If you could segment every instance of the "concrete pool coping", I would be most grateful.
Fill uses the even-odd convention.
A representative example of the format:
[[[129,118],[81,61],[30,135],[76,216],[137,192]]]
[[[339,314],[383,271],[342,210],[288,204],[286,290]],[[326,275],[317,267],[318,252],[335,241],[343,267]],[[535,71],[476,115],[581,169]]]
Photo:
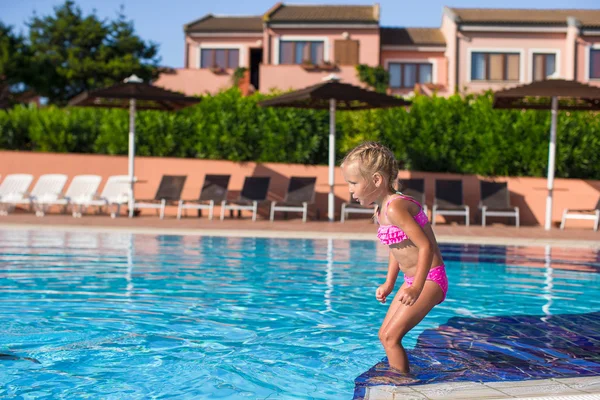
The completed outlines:
[[[456,382],[411,386],[372,386],[367,388],[365,399],[370,400],[430,400],[447,399],[451,400],[468,399],[517,399],[526,400],[533,399],[540,400],[544,399],[565,400],[585,400],[600,399],[600,376],[583,377],[519,381],[483,382]]]

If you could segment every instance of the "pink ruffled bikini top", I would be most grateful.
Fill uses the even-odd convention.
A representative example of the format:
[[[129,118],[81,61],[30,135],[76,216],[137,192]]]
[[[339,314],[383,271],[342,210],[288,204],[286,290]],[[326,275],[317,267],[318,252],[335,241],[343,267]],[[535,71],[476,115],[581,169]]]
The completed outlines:
[[[403,241],[409,239],[405,232],[395,225],[380,225],[378,229],[377,236],[382,244],[387,245],[392,245]],[[422,227],[426,225],[429,221],[427,216],[424,212],[422,206],[415,200],[398,192],[398,196],[391,198],[386,205],[386,217],[389,205],[393,200],[402,199],[410,201],[418,205],[420,209],[418,213],[414,216],[414,220]],[[379,215],[377,215],[378,224],[379,222]]]

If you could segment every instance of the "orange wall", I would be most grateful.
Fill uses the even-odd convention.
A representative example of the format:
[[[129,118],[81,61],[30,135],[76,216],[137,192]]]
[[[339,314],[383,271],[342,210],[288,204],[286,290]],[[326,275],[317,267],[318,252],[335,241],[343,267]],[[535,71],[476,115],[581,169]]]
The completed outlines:
[[[215,73],[208,69],[177,69],[170,73],[161,73],[159,77],[153,84],[172,91],[181,92],[188,96],[211,94],[217,93],[222,90],[230,88],[233,84],[232,79],[233,70],[229,69],[224,73]]]
[[[185,200],[198,198],[203,182],[204,175],[208,173],[231,174],[230,189],[230,197],[235,199],[241,189],[245,176],[272,176],[269,199],[278,200],[283,198],[290,176],[317,176],[316,206],[320,209],[321,218],[326,218],[328,185],[327,176],[327,166],[318,166],[270,163],[259,164],[251,162],[237,163],[227,161],[147,157],[137,157],[135,162],[136,176],[143,182],[136,185],[135,194],[137,199],[148,199],[153,198],[162,174],[188,175],[182,196]],[[127,156],[119,156],[17,152],[0,151],[0,173],[2,177],[12,173],[26,173],[33,174],[35,178],[46,173],[64,173],[71,177],[78,174],[98,174],[104,177],[101,189],[108,175],[127,174]],[[507,181],[511,196],[511,202],[521,210],[521,220],[523,225],[540,225],[544,221],[546,189],[546,180],[542,178],[513,177],[497,179]],[[555,186],[553,221],[559,222],[564,208],[593,208],[597,201],[600,193],[600,181],[569,179],[556,179]],[[426,187],[426,202],[431,208],[433,200],[435,179],[463,179],[465,201],[471,208],[471,223],[477,223],[479,214],[477,208],[480,196],[477,176],[452,174],[400,171],[399,178],[424,178]],[[341,203],[348,200],[349,194],[339,168],[336,168],[336,211],[338,220]],[[568,226],[591,226],[590,221],[569,221]],[[174,215],[176,209],[172,207],[167,214]],[[260,214],[267,216],[266,207]],[[150,214],[154,211],[143,211]],[[490,222],[497,221],[493,217]],[[314,207],[311,213],[314,216]]]
[[[324,82],[322,80],[333,73],[340,78],[341,82],[359,86],[365,86],[359,79],[355,67],[351,66],[342,66],[330,71],[308,71],[299,65],[266,65],[262,64],[260,68],[260,91],[264,93],[268,93],[276,89],[282,91],[301,89],[311,85]]]

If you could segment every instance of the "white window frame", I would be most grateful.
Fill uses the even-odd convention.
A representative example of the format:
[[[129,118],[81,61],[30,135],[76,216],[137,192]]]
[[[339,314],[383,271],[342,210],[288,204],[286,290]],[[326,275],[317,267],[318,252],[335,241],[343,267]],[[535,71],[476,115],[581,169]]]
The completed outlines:
[[[392,63],[417,64],[429,63],[432,64],[432,84],[438,84],[438,58],[423,58],[419,59],[413,58],[414,59],[395,58],[392,59],[386,59],[384,63],[385,70],[389,72],[389,64]],[[402,89],[408,89],[406,88],[393,88],[388,85],[391,89],[395,89],[399,90]]]
[[[555,76],[562,78],[561,63],[561,53],[560,49],[552,48],[534,48],[529,50],[529,55],[528,60],[529,64],[528,75],[528,83],[533,82],[534,68],[534,54],[555,54]]]
[[[472,68],[472,52],[491,53],[517,53],[520,55],[519,70],[519,83],[525,83],[525,50],[522,48],[481,48],[471,47],[467,49],[467,63],[466,61],[467,70],[466,83],[479,83],[483,84],[496,83],[501,83],[510,84],[514,82],[510,81],[498,81],[476,80],[472,80],[471,76]]]
[[[211,43],[209,44],[201,44],[198,46],[197,67],[199,69],[201,69],[202,61],[201,56],[202,58],[202,50],[219,49],[225,49],[229,50],[231,49],[235,49],[239,50],[239,63],[238,67],[247,67],[246,46],[233,44],[228,43],[228,44]]]
[[[325,36],[307,36],[285,35],[277,36],[273,37],[274,43],[273,53],[274,59],[273,65],[280,65],[280,41],[313,42],[324,42],[324,48],[323,61],[326,62],[330,61],[330,48],[329,37]]]
[[[584,68],[584,78],[586,82],[592,81],[597,82],[595,81],[600,81],[600,78],[591,78],[590,76],[591,70],[590,72],[591,50],[600,50],[600,43],[591,43],[593,44],[588,44],[586,47],[585,53]]]

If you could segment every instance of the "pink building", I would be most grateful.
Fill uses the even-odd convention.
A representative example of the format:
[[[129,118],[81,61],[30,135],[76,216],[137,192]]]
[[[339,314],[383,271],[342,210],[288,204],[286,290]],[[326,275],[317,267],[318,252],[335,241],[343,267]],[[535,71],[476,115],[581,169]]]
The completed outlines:
[[[455,88],[461,92],[477,92],[487,89],[498,89],[517,84],[523,84],[553,76],[575,80],[600,86],[600,9],[590,10],[462,9],[445,7],[443,14],[441,29],[447,43],[445,55],[448,62],[448,88]]]
[[[185,67],[160,76],[156,84],[188,94],[214,93],[232,85],[234,70],[244,67],[252,87],[262,92],[296,89],[320,82],[326,76],[334,72],[345,82],[361,85],[355,69],[357,64],[384,67],[390,74],[390,94],[407,94],[417,89],[426,93],[478,92],[489,89],[497,89],[555,76],[600,85],[600,10],[548,10],[444,8],[440,28],[380,27],[380,9],[378,4],[363,6],[325,5],[289,5],[278,3],[263,15],[239,17],[209,15],[185,25]]]

